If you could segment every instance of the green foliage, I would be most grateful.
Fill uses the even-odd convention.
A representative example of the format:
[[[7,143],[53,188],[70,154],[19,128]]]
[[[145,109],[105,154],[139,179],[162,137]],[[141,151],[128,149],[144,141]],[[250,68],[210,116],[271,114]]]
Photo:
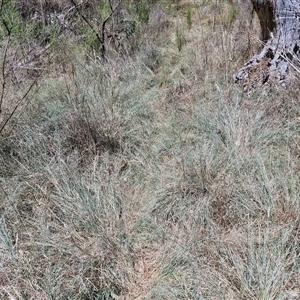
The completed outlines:
[[[189,29],[191,29],[192,23],[192,21],[193,13],[191,8],[188,8],[186,18],[187,24]]]
[[[110,1],[107,0],[103,1],[100,5],[100,13],[103,19],[104,19],[108,16],[110,12],[110,7],[109,2]]]
[[[231,26],[232,24],[236,18],[238,13],[238,10],[232,5],[230,6],[229,15],[229,22]]]
[[[44,45],[50,43],[54,43],[58,36],[60,28],[55,19],[51,21],[50,20],[44,20],[40,17],[34,18],[28,20],[22,16],[22,12],[15,1],[4,3],[2,8],[1,27],[0,31],[2,38],[8,35],[8,30],[11,40],[11,42],[20,45],[23,43],[30,43],[34,42],[40,45]]]
[[[149,4],[147,0],[140,0],[142,1],[138,1],[138,3],[136,5],[136,9],[139,20],[141,22],[145,24],[148,23],[149,19],[149,15],[150,9]]]
[[[86,32],[85,43],[86,41],[86,46],[90,49],[98,51],[100,50],[101,44],[97,36],[96,35],[95,31],[91,28],[87,28]]]
[[[10,35],[12,39],[17,40],[23,41],[24,37],[24,28],[25,24],[22,21],[22,19],[13,2],[12,3],[8,2],[9,3],[4,3],[2,7],[1,20],[1,31],[2,37],[8,35],[8,30],[10,34]]]
[[[177,26],[176,29],[176,43],[178,51],[181,51],[183,46],[184,46],[185,41],[182,29]]]

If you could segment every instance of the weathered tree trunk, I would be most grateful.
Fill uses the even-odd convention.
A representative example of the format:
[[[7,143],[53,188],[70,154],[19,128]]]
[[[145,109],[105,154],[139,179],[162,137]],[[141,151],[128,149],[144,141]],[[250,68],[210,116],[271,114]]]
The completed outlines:
[[[235,76],[236,81],[244,86],[245,89],[251,89],[267,83],[276,84],[287,84],[293,80],[296,73],[300,74],[300,23],[300,0],[251,0],[253,7],[259,18],[262,32],[262,41],[263,47],[260,53],[251,58]]]

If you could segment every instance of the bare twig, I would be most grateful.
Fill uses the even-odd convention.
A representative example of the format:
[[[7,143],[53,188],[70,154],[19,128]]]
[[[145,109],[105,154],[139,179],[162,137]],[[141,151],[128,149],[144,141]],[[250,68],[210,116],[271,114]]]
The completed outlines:
[[[0,15],[2,12],[3,7],[4,3],[4,0],[1,0],[0,7]]]
[[[113,5],[111,1],[112,0],[107,1],[109,2],[109,5],[112,12],[113,9]]]
[[[123,1],[124,0],[120,0],[117,5],[113,8],[111,1],[109,1],[110,8],[111,12],[110,13],[105,19],[102,23],[101,28],[101,36],[99,33],[89,21],[81,12],[79,9],[79,5],[76,4],[75,0],[70,0],[71,2],[74,6],[80,16],[84,21],[91,29],[95,35],[98,41],[100,42],[101,46],[101,55],[104,60],[105,58],[105,54],[106,50],[105,45],[105,28],[106,24],[111,18],[115,12],[119,7]]]
[[[103,21],[102,26],[102,32],[101,30],[102,36],[102,53],[101,51],[102,55],[102,58],[104,58],[106,49],[105,48],[105,42],[104,44],[105,38],[105,27],[108,20],[109,22],[109,20],[121,4],[123,0],[120,0],[118,4],[117,4],[115,8],[112,8],[112,5],[110,1],[109,0],[111,11],[111,12],[105,20]]]
[[[4,51],[4,55],[2,63],[2,88],[0,98],[0,115],[2,112],[2,106],[5,92],[6,82],[6,75],[5,71],[6,67],[7,55],[8,48],[11,38],[11,30],[8,26],[5,20],[3,20],[3,23],[8,33],[8,38],[5,47]],[[3,1],[2,0],[1,7],[1,11],[2,9]]]
[[[43,72],[42,70],[39,74],[31,84],[25,93],[21,98],[17,104],[15,106],[9,115],[3,123],[0,128],[0,135],[8,123],[12,118],[22,103],[27,97],[30,92],[33,88],[35,84],[36,84],[38,80],[41,76]]]
[[[8,51],[11,45],[11,34],[12,30],[4,19],[1,20],[7,32],[7,39],[4,50],[2,61],[2,69],[1,73],[2,77],[0,97],[0,114],[1,114],[7,88],[7,79],[9,71],[12,67],[11,65],[8,65]],[[3,120],[0,124],[0,136],[9,122],[14,116],[19,107],[23,104],[24,100],[26,100],[29,94],[40,77],[45,69],[41,69],[38,75],[33,81],[27,89],[23,96],[19,98],[16,104],[11,111],[7,117],[3,118]],[[44,51],[49,48],[47,47],[39,52],[33,57],[35,58],[41,55]],[[3,7],[4,0],[2,0],[0,4],[0,12],[2,11]]]
[[[102,42],[102,40],[98,32],[97,31],[89,21],[81,12],[79,9],[79,5],[77,5],[77,4],[74,0],[70,0],[71,2],[74,6],[79,15],[84,21],[92,30],[94,34],[95,34],[97,38],[100,42],[101,44]]]

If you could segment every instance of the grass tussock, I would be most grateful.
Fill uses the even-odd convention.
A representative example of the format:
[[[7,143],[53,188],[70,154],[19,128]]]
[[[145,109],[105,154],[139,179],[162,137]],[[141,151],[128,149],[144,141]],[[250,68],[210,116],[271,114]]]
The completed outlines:
[[[19,105],[0,136],[0,299],[237,299],[296,299],[299,295],[299,220],[300,208],[299,195],[300,177],[299,150],[300,138],[298,86],[291,86],[285,90],[265,88],[247,95],[232,83],[232,75],[256,47],[255,41],[247,38],[255,33],[256,23],[241,1],[201,1],[168,1],[150,4],[143,1],[144,8],[139,6],[137,40],[130,50],[118,53],[115,48],[108,48],[105,62],[99,54],[65,39],[63,46],[54,44],[51,66],[57,66],[57,73],[50,67],[39,79],[33,92]],[[0,121],[5,121],[16,99],[8,91],[22,92],[27,82],[18,85],[7,77]]]

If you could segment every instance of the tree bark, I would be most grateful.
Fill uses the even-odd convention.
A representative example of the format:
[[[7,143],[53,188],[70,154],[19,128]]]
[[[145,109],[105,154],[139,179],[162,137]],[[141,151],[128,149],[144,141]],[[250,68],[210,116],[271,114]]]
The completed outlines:
[[[281,84],[285,85],[291,82],[296,77],[295,75],[300,74],[300,66],[299,62],[300,52],[300,0],[251,0],[253,7],[259,18],[262,34],[262,49],[260,53],[251,58],[235,76],[236,82],[242,84],[245,89],[249,90],[265,84]]]

